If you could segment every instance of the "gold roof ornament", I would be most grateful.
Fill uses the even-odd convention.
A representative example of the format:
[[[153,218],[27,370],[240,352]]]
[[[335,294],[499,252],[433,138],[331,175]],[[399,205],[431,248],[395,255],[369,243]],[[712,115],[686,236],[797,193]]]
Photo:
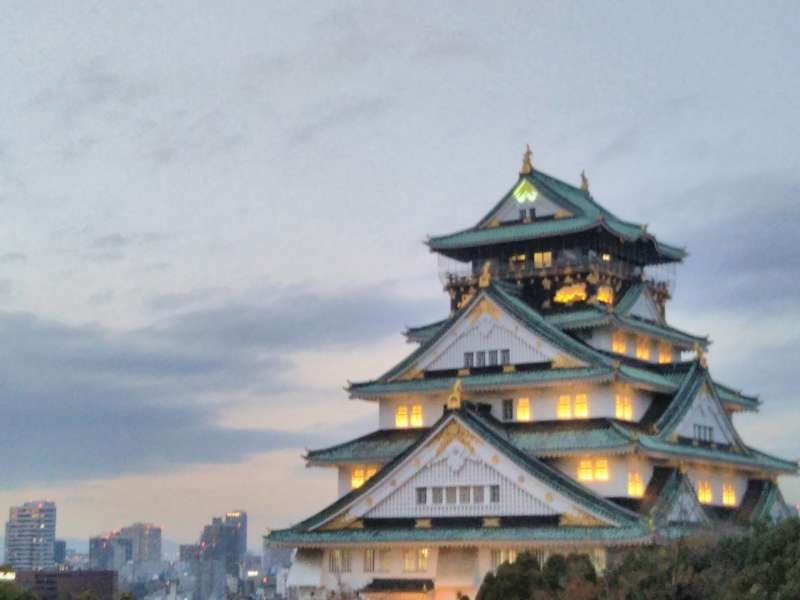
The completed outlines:
[[[533,170],[532,159],[532,152],[530,146],[526,144],[526,150],[523,156],[523,161],[522,166],[520,170],[520,175],[527,175],[531,174]]]
[[[481,274],[479,278],[479,288],[485,288],[489,287],[491,280],[491,261],[486,261],[483,267]]]
[[[447,409],[453,410],[460,409],[462,405],[462,383],[460,379],[456,379],[450,394],[447,400]]]
[[[590,190],[589,181],[585,173],[585,171],[581,171],[581,190],[588,194],[590,193]]]
[[[697,359],[700,365],[703,369],[707,369],[707,359],[704,352],[703,348],[699,343],[695,343],[693,349],[696,354]]]

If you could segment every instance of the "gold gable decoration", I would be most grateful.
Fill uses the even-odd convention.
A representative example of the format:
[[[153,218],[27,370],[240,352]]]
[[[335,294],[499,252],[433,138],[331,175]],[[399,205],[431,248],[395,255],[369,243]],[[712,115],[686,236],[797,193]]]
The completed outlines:
[[[553,359],[551,363],[552,368],[556,369],[573,368],[578,368],[583,366],[580,362],[564,354],[557,354]]]
[[[531,174],[533,170],[532,159],[532,153],[530,145],[526,145],[526,150],[523,155],[523,162],[519,174],[522,175],[527,175]]]
[[[493,320],[497,321],[501,314],[501,310],[492,302],[486,298],[484,298],[470,311],[470,322],[473,323],[484,314],[489,315]]]
[[[325,531],[341,530],[349,528],[352,525],[358,520],[350,516],[349,512],[344,512],[321,527],[320,530]]]
[[[462,404],[462,383],[460,379],[457,379],[454,384],[450,394],[447,400],[447,408],[450,410],[456,410],[461,408]]]
[[[439,435],[428,443],[428,447],[433,444],[438,444],[436,451],[437,456],[442,454],[452,442],[459,441],[471,454],[475,454],[475,445],[480,441],[478,437],[473,434],[457,421],[453,419],[444,429]]]
[[[566,513],[561,515],[559,522],[559,526],[566,527],[600,527],[605,525],[605,523],[583,511],[579,510],[573,513]]]

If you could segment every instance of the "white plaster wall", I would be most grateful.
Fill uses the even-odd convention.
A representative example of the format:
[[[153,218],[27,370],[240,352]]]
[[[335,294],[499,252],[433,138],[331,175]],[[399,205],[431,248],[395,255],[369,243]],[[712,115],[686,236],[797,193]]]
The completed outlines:
[[[652,476],[653,470],[653,463],[648,459],[631,454],[621,455],[598,455],[566,457],[553,460],[553,464],[570,477],[577,480],[579,463],[580,459],[607,458],[609,468],[609,481],[603,481],[579,482],[600,495],[607,497],[627,497],[628,472],[638,472],[641,477],[645,490]]]
[[[519,211],[523,209],[527,210],[531,208],[536,208],[536,218],[553,215],[561,207],[550,200],[536,186],[539,193],[534,201],[526,201],[520,204],[513,195],[502,205],[496,214],[496,218],[500,221],[510,221],[519,219]]]
[[[514,399],[514,414],[516,420],[519,398],[528,398],[530,402],[532,421],[557,420],[557,407],[559,396],[567,394],[573,396],[585,392],[588,396],[590,418],[604,417],[616,418],[615,398],[617,393],[627,394],[632,400],[632,421],[639,421],[652,403],[652,396],[647,392],[627,386],[615,385],[577,385],[571,385],[508,391],[504,393],[465,394],[465,400],[491,405],[492,415],[499,420],[503,419],[503,399]],[[442,416],[448,393],[438,393],[434,395],[391,397],[381,399],[379,403],[379,429],[395,429],[395,410],[398,405],[410,406],[421,403],[423,412],[423,427],[430,427]]]
[[[708,426],[712,428],[712,442],[730,444],[734,442],[734,437],[731,424],[728,420],[724,410],[716,401],[706,388],[703,388],[695,398],[692,405],[675,431],[680,436],[691,438],[695,438],[694,425]]]
[[[709,466],[695,465],[690,465],[687,469],[687,475],[697,491],[698,480],[706,480],[710,482],[713,493],[713,505],[722,506],[723,492],[723,483],[733,483],[736,491],[736,505],[738,506],[741,502],[747,487],[748,476],[743,472],[730,469],[722,469]]]
[[[412,545],[392,544],[389,553],[387,571],[364,572],[365,547],[351,547],[351,571],[347,573],[330,573],[329,568],[329,562],[330,550],[325,550],[323,558],[321,584],[330,590],[337,590],[340,582],[356,590],[362,588],[375,578],[408,579],[434,579],[437,569],[438,549],[434,547],[429,548],[428,568],[424,571],[407,572],[403,570],[403,554],[406,549],[418,549],[423,545]],[[376,569],[378,568],[376,557]],[[377,553],[378,547],[375,547]]]

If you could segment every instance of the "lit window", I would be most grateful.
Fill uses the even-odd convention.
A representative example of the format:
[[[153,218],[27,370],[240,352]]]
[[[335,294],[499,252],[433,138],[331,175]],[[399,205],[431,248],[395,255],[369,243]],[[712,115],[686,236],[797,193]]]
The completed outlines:
[[[395,416],[395,423],[397,428],[406,428],[409,426],[409,422],[408,407],[404,405],[400,405],[396,407]]]
[[[552,266],[552,254],[551,250],[546,252],[537,252],[533,254],[534,260],[534,264],[535,268],[539,269],[544,268],[548,268]]]
[[[422,427],[423,423],[422,406],[420,405],[414,405],[412,406],[410,423],[411,427]]]
[[[650,356],[651,346],[649,338],[644,337],[639,337],[636,341],[636,358],[643,360],[649,360]]]
[[[664,364],[671,363],[672,359],[672,350],[671,345],[665,342],[659,343],[659,350],[658,357],[659,363]]]
[[[736,492],[733,483],[723,483],[723,505],[728,506],[736,506]]]
[[[604,458],[594,460],[594,479],[597,481],[609,481],[609,475],[608,460]]]
[[[529,398],[519,398],[517,402],[517,421],[530,421],[531,419],[530,401]]]
[[[364,572],[370,572],[370,573],[375,571],[375,549],[366,549],[364,556]]]
[[[502,408],[503,420],[510,421],[514,418],[513,402],[512,398],[503,400]]]
[[[557,409],[557,418],[562,419],[569,419],[572,417],[571,402],[571,397],[565,395],[559,397]]]
[[[615,398],[615,415],[617,419],[632,421],[632,402],[629,396],[618,394]]]
[[[703,480],[698,482],[697,491],[697,495],[699,502],[705,504],[709,504],[713,502],[713,494],[710,482]]]
[[[512,563],[516,562],[517,556],[516,550],[510,549],[504,549],[502,550],[492,550],[492,568],[495,570],[501,565],[505,563]]]
[[[350,550],[335,549],[330,551],[329,558],[329,571],[334,573],[351,572],[351,554]]]
[[[611,260],[611,255],[607,253],[603,253],[602,256],[602,261],[606,262],[610,262]]]
[[[510,257],[510,263],[515,266],[521,265],[525,263],[526,259],[526,255],[524,254],[517,254],[519,255],[514,255]]]
[[[403,570],[406,572],[422,572],[427,570],[428,564],[429,551],[426,547],[414,550],[405,550],[403,556]]]
[[[616,353],[623,354],[627,354],[627,341],[625,333],[621,331],[615,331],[612,336],[612,351]]]
[[[370,467],[366,467],[366,480],[368,480],[372,477],[374,476],[377,471],[377,467],[373,466],[368,466]]]
[[[578,474],[578,479],[581,481],[593,481],[594,477],[593,464],[591,459],[582,459],[579,461]]]
[[[628,496],[636,498],[642,497],[644,493],[644,488],[641,474],[637,471],[630,471],[628,474],[628,484],[627,488]]]
[[[574,413],[575,418],[588,418],[589,416],[588,396],[585,394],[578,394],[575,396]]]
[[[364,483],[366,479],[365,476],[365,467],[356,467],[352,470],[351,479],[351,485],[353,489],[360,488]]]
[[[556,293],[554,300],[556,303],[565,304],[569,304],[574,302],[587,300],[586,283],[576,283],[561,287]]]
[[[598,301],[607,304],[613,304],[614,293],[612,288],[609,286],[600,286],[597,290],[597,297]]]

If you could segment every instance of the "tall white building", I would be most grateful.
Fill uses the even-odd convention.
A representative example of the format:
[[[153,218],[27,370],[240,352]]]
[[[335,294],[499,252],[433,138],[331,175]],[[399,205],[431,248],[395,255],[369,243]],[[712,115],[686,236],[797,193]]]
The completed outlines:
[[[51,569],[55,567],[54,558],[54,551],[56,520],[56,506],[54,502],[46,501],[31,501],[19,506],[10,508],[8,520],[5,531],[5,562],[17,570],[32,570]]]

